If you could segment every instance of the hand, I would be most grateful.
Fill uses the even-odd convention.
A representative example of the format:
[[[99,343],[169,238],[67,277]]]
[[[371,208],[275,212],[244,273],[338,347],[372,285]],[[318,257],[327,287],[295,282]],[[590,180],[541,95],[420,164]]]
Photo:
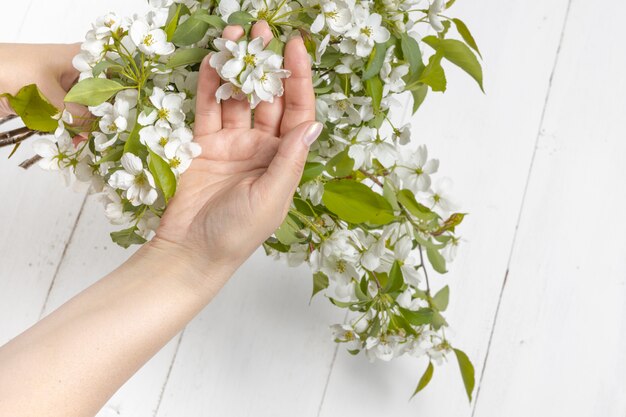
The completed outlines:
[[[205,58],[201,66],[198,89],[195,129],[195,139],[202,147],[202,153],[181,177],[176,195],[169,204],[155,237],[149,245],[166,250],[171,255],[173,251],[185,251],[186,259],[206,271],[218,269],[233,272],[284,220],[301,177],[310,144],[319,136],[323,125],[315,121],[315,101],[309,57],[301,38],[294,38],[286,44],[284,65],[292,74],[285,81],[285,95],[271,103],[262,102],[255,110],[254,127],[251,127],[251,112],[248,102],[230,99],[220,104],[216,102],[215,93],[220,84],[219,76]],[[251,30],[252,38],[262,37],[267,45],[273,36],[266,22],[258,22]],[[240,26],[230,26],[224,29],[223,37],[236,41],[244,34]]]
[[[36,84],[42,92],[57,108],[61,109],[65,107],[64,99],[65,95],[78,78],[79,72],[73,68],[72,59],[80,51],[80,44],[0,44],[0,65],[2,75],[0,79],[0,93],[8,93],[15,94],[23,87],[30,84]],[[4,117],[15,113],[3,97],[0,101],[0,117]],[[77,117],[85,114],[86,109],[76,105],[68,105],[68,110]]]

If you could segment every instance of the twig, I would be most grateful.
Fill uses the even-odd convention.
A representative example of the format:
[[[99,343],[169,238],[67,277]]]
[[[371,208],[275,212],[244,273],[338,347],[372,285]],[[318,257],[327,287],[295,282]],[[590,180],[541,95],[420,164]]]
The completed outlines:
[[[424,274],[428,293],[430,293],[430,288],[428,275],[425,263],[424,264],[424,259],[422,251],[422,247],[419,243],[418,245],[418,249],[420,257],[421,264]]]
[[[18,117],[15,115],[11,115],[4,117],[0,118],[0,125],[1,125],[7,122],[16,118]]]
[[[4,139],[0,139],[0,147],[3,147],[13,145],[21,142],[38,133],[39,132],[33,131],[31,131],[27,133],[20,136],[16,136]]]
[[[13,129],[13,130],[0,133],[0,141],[6,139],[15,138],[13,137],[18,136],[31,132],[31,131],[32,130],[27,127],[20,127],[22,128]]]
[[[383,183],[375,176],[374,175],[369,173],[363,169],[359,169],[360,172],[371,180],[375,183],[381,187],[383,187]]]
[[[37,155],[22,162],[19,166],[20,167],[24,169],[28,169],[33,165],[42,159],[42,157],[38,155]]]

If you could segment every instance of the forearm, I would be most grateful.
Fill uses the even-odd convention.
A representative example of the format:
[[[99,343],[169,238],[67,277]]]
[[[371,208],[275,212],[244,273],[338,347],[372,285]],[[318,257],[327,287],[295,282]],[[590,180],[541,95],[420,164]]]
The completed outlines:
[[[0,415],[23,416],[61,416],[65,417],[94,416],[116,390],[188,323],[212,298],[232,271],[222,268],[214,268],[206,274],[193,267],[188,259],[165,253],[162,249],[146,246],[119,268],[75,297],[38,323],[0,349]]]

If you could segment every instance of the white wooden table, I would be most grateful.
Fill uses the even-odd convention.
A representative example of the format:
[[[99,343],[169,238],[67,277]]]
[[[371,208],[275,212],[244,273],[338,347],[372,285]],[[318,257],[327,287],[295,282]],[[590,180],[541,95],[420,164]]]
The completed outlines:
[[[626,224],[623,213],[626,203],[626,54],[623,47],[625,3],[617,0],[602,1],[602,7],[580,0],[485,0],[476,2],[458,1],[454,11],[471,25],[485,57],[486,96],[459,71],[450,71],[450,92],[432,96],[413,120],[422,133],[414,139],[428,144],[431,153],[442,160],[441,172],[455,179],[457,198],[471,215],[461,229],[466,240],[447,278],[452,290],[449,320],[454,329],[452,340],[465,349],[476,364],[477,386],[474,402],[468,406],[455,363],[437,369],[432,385],[418,399],[406,401],[426,364],[412,359],[370,365],[363,357],[353,357],[331,343],[327,323],[341,321],[344,314],[320,298],[307,307],[311,283],[306,268],[292,270],[257,253],[235,276],[214,302],[116,394],[98,416],[153,417],[223,416],[290,417],[374,416],[491,417],[565,416],[574,417],[626,417]],[[30,154],[25,145],[12,160],[0,163],[0,258],[0,344],[7,341],[125,260],[130,254],[109,242],[109,228],[97,198],[65,188],[58,178],[35,168],[23,173],[16,163]],[[108,10],[128,15],[145,7],[142,0],[23,0],[0,6],[0,42],[63,42],[81,40],[91,21]]]

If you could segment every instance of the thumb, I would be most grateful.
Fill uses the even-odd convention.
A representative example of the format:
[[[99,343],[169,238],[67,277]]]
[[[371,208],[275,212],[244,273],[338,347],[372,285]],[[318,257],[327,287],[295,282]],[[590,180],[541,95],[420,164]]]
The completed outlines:
[[[256,183],[261,199],[271,196],[272,200],[282,205],[291,200],[301,178],[306,161],[310,145],[319,137],[323,127],[322,123],[309,121],[300,124],[284,135],[281,139],[277,152],[264,175],[259,178]]]

